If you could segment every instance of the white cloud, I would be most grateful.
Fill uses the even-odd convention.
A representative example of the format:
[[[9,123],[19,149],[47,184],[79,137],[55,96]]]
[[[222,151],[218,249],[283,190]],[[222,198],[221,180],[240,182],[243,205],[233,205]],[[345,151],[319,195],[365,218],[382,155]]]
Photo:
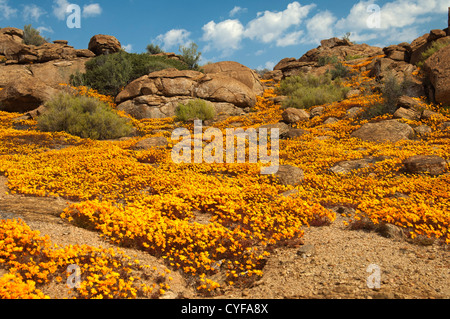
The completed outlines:
[[[99,15],[102,13],[102,9],[100,5],[97,3],[93,3],[95,4],[91,4],[83,6],[83,17],[87,18],[88,17],[94,17]]]
[[[304,42],[319,44],[321,40],[333,37],[334,35],[334,25],[337,19],[331,12],[327,11],[322,11],[324,12],[320,12],[306,22],[306,28],[308,33],[307,40]]]
[[[133,49],[133,48],[132,44],[130,44],[122,46],[122,49],[129,53],[131,53]]]
[[[67,7],[71,4],[66,0],[54,0],[53,8],[53,12],[56,17],[60,20],[64,20],[66,17],[66,11]]]
[[[216,24],[214,21],[211,21],[202,27],[204,33],[202,39],[205,41],[209,41],[210,43],[205,49],[207,51],[212,48],[223,51],[223,56],[227,55],[233,51],[238,49],[243,36],[244,28],[240,21],[236,20],[226,20]]]
[[[46,11],[39,7],[34,4],[30,4],[32,5],[28,5],[24,6],[23,12],[23,16],[25,20],[29,20],[31,19],[35,21],[38,21],[40,17],[46,13]]]
[[[295,45],[299,44],[301,41],[301,37],[304,35],[304,31],[302,30],[294,32],[287,34],[281,38],[277,39],[276,44],[279,47],[284,47],[288,46]]]
[[[8,0],[0,0],[0,16],[3,16],[4,19],[8,19],[16,15],[17,11],[17,9],[15,9],[8,5]]]
[[[256,70],[262,70],[266,69],[269,70],[273,70],[274,66],[275,68],[276,62],[271,61],[267,61],[264,66],[261,65],[256,68]]]
[[[53,29],[51,27],[47,27],[41,26],[36,29],[42,34],[45,32],[50,33],[54,33]]]
[[[235,17],[234,16],[240,13],[244,13],[247,12],[247,8],[242,8],[238,6],[236,6],[229,12],[229,16],[231,17]]]
[[[173,29],[163,34],[159,35],[156,39],[158,42],[162,43],[162,48],[166,50],[173,47],[182,45],[186,45],[189,41],[190,32],[184,29]]]
[[[288,29],[293,26],[298,26],[308,14],[316,5],[314,4],[303,6],[297,2],[293,2],[288,5],[286,10],[279,12],[266,11],[263,13],[259,13],[257,18],[249,22],[245,31],[245,36],[253,40],[255,39],[264,43],[269,43],[277,39]]]
[[[368,20],[375,12],[368,10],[369,5],[377,3],[373,0],[366,1],[362,0],[353,6],[348,16],[338,21],[336,25],[337,29],[355,32],[365,30],[379,31],[382,30],[389,30],[393,28],[401,28],[409,26],[413,26],[422,21],[427,15],[435,13],[443,13],[447,12],[448,0],[398,0],[386,3],[380,7],[380,28],[376,29],[371,28]]]

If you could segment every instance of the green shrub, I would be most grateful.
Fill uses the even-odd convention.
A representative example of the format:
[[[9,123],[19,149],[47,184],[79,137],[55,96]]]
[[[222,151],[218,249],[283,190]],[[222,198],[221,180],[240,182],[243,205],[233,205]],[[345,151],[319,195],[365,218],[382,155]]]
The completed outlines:
[[[45,38],[40,35],[40,31],[32,27],[31,23],[30,25],[26,25],[24,26],[24,30],[23,43],[27,45],[32,45],[39,46],[49,42],[49,38]]]
[[[308,74],[310,75],[301,75],[287,78],[281,82],[280,86],[277,90],[277,93],[288,97],[283,103],[284,108],[294,107],[303,109],[336,101],[343,100],[350,89],[342,86],[339,80],[333,81],[330,74],[325,74],[319,77]]]
[[[176,114],[177,120],[182,121],[186,121],[196,119],[203,120],[201,121],[212,119],[216,114],[214,106],[210,103],[204,100],[200,99],[194,99],[196,100],[191,100],[186,104],[179,103],[179,104],[176,110]]]
[[[347,55],[345,58],[346,61],[349,61],[363,58],[365,56],[359,55]]]
[[[118,138],[130,135],[133,128],[127,119],[123,118],[118,115],[108,106],[102,102],[90,97],[76,96],[66,93],[61,93],[46,103],[47,111],[37,119],[39,129],[48,132],[58,132],[63,131],[75,136],[99,140],[112,139]]]
[[[165,52],[158,46],[160,45],[150,44],[146,47],[146,49],[148,54],[157,54]]]
[[[361,114],[361,119],[370,119],[386,114],[393,114],[397,111],[398,107],[397,106],[399,98],[407,93],[407,89],[411,86],[411,80],[405,76],[403,80],[399,81],[396,77],[391,74],[389,74],[386,78],[383,84],[381,92],[383,97],[383,103],[374,105]]]
[[[329,72],[331,75],[332,80],[334,80],[338,78],[347,78],[351,76],[352,76],[353,72],[348,67],[344,65],[340,62],[338,62],[334,64],[334,68]]]
[[[423,52],[421,56],[420,61],[416,63],[417,66],[421,68],[422,68],[426,60],[433,55],[433,54],[447,46],[450,45],[450,40],[446,39],[448,40],[442,41],[436,41],[432,44],[430,48]]]
[[[339,62],[338,57],[334,55],[335,56],[321,56],[318,58],[318,62],[319,66],[324,66],[330,64],[334,64]]]
[[[184,70],[188,68],[186,64],[180,61],[162,56],[154,56],[147,54],[128,53],[123,50],[114,54],[98,56],[86,63],[86,74],[75,74],[71,76],[71,84],[74,85],[81,83],[95,89],[102,94],[115,96],[128,84],[138,78],[152,72],[170,68],[175,68],[180,70]]]

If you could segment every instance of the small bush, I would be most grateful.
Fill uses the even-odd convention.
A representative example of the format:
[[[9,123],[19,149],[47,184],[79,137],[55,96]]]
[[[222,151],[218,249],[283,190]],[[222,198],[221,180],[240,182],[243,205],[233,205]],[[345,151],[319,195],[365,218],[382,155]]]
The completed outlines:
[[[150,55],[157,54],[165,52],[158,46],[160,45],[150,44],[146,47],[146,49],[148,54],[152,54]]]
[[[334,64],[334,70],[333,68],[330,72],[332,80],[334,80],[338,78],[347,78],[353,75],[352,71],[348,67],[344,65],[340,62],[338,62]]]
[[[347,55],[345,58],[346,61],[349,61],[363,58],[365,56],[359,55]]]
[[[195,119],[203,120],[201,121],[212,119],[216,114],[214,106],[206,101],[201,99],[194,99],[196,100],[191,100],[186,104],[179,103],[179,104],[176,110],[176,114],[177,120],[182,121],[187,121]]]
[[[343,100],[350,89],[342,86],[338,80],[333,81],[330,74],[326,74],[319,77],[311,75],[301,75],[287,78],[281,82],[280,87],[277,91],[280,94],[288,97],[283,103],[284,108],[294,107],[303,109],[336,101]]]
[[[415,64],[419,67],[422,68],[426,60],[429,58],[438,51],[449,45],[450,45],[450,40],[445,40],[447,41],[437,41],[432,44],[432,46],[422,53],[420,61]]]
[[[128,120],[119,116],[107,105],[93,98],[81,96],[75,96],[65,93],[61,93],[45,104],[48,111],[42,115],[37,120],[39,129],[48,132],[58,132],[63,131],[78,137],[98,140],[113,139],[128,136],[132,131],[132,127]]]
[[[338,56],[322,56],[318,58],[318,62],[319,66],[325,66],[325,65],[338,63],[339,61],[337,57]]]
[[[71,77],[71,84],[75,86],[82,84],[90,87],[102,94],[115,96],[128,84],[138,78],[152,72],[170,68],[175,68],[180,70],[184,70],[188,68],[186,64],[180,61],[161,56],[153,56],[145,53],[141,54],[129,53],[121,51],[116,53],[108,55],[104,55],[94,58],[86,63],[86,73],[82,74],[73,74]]]
[[[50,41],[48,38],[45,38],[40,35],[40,31],[34,28],[30,25],[26,25],[25,27],[24,25],[24,30],[23,43],[27,45],[31,45],[40,46]]]

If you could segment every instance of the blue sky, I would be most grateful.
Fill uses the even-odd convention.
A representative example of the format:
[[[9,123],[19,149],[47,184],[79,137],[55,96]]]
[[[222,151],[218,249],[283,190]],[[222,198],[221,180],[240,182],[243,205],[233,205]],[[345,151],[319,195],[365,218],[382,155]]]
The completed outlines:
[[[138,53],[144,52],[147,44],[152,43],[158,44],[168,52],[178,53],[179,45],[186,45],[192,41],[198,44],[202,55],[202,63],[232,60],[253,68],[271,68],[284,57],[299,58],[307,51],[318,46],[320,40],[336,36],[341,37],[347,32],[352,32],[351,41],[381,46],[403,42],[409,42],[432,29],[447,27],[447,9],[450,5],[450,0],[324,1],[320,0],[284,1],[251,0],[239,1],[195,0],[148,1],[140,0],[46,0],[36,1],[14,0],[0,0],[0,27],[13,27],[22,28],[26,24],[31,24],[52,40],[64,39],[77,49],[87,48],[90,38],[96,34],[108,34],[116,36],[127,51]],[[66,7],[71,4],[76,4],[81,10],[81,28],[69,28],[67,22],[71,13],[66,13]]]

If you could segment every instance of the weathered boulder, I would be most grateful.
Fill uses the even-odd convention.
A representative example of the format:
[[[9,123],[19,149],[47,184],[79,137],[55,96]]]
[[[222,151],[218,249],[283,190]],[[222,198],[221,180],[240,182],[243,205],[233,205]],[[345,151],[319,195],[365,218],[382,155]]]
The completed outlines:
[[[288,124],[292,124],[297,123],[302,121],[306,121],[310,119],[310,116],[306,110],[293,108],[287,108],[282,114],[283,121]]]
[[[381,156],[379,157],[371,157],[353,160],[343,161],[337,163],[332,167],[329,169],[332,173],[337,174],[345,175],[349,174],[354,171],[361,169],[370,167],[372,165],[385,160],[388,158]]]
[[[202,67],[205,74],[219,74],[227,76],[235,79],[247,85],[250,89],[254,91],[256,95],[263,95],[264,90],[257,73],[249,68],[237,62],[231,61],[224,61],[205,65]]]
[[[8,84],[4,89],[0,91],[0,111],[15,112],[28,112],[36,109],[55,95],[58,91],[39,80],[30,76],[21,78]]]
[[[304,180],[304,174],[303,170],[297,167],[289,165],[280,165],[277,173],[275,174],[274,175],[282,185],[289,186],[296,186],[301,184]]]
[[[416,155],[418,156],[413,156],[407,159],[403,162],[408,172],[412,174],[421,174],[440,175],[444,173],[447,168],[447,164],[446,160],[438,156],[434,156]]]
[[[129,84],[125,88],[116,98],[118,109],[122,110],[139,119],[146,118],[161,118],[174,116],[178,103],[187,103],[188,100],[199,98],[212,102],[219,113],[224,113],[236,115],[242,114],[242,108],[253,107],[256,102],[256,95],[248,86],[233,78],[220,74],[214,73],[206,75],[200,72],[189,70],[165,69],[165,70],[154,72],[137,79]],[[237,108],[241,108],[240,112]]]
[[[263,128],[268,130],[268,134],[270,134],[271,130],[274,129],[278,129],[279,131],[280,138],[285,138],[291,129],[287,124],[283,123],[279,122],[281,123],[270,124],[262,125],[258,127],[258,129]]]
[[[113,36],[100,34],[92,37],[89,42],[88,49],[97,55],[97,56],[102,55],[115,53],[120,51],[122,47],[120,42]]]
[[[396,119],[418,120],[420,119],[421,115],[421,113],[412,109],[408,109],[401,107],[394,113],[393,117]]]
[[[445,105],[450,107],[450,44],[437,52],[425,61],[424,70],[429,81],[430,85],[429,91],[431,96],[428,96],[437,103]]]
[[[387,120],[376,123],[365,123],[362,127],[351,134],[351,137],[359,138],[365,141],[378,142],[397,142],[401,140],[413,139],[415,137],[415,133],[413,129],[407,124],[399,122],[396,120]]]

